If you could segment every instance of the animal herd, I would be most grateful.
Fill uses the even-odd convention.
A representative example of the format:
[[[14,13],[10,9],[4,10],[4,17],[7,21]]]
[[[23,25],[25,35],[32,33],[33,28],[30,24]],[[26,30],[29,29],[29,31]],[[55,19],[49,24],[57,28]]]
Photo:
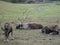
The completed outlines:
[[[20,29],[20,30],[24,29],[28,30],[27,29],[31,30],[29,29],[34,29],[32,30],[37,29],[41,29],[41,32],[45,34],[51,34],[55,35],[59,34],[59,31],[60,29],[58,29],[58,25],[45,26],[41,25],[43,24],[31,23],[28,23],[24,24],[20,24],[16,25],[16,29]],[[13,37],[13,26],[9,23],[5,23],[3,28],[2,26],[1,28],[5,33],[4,32],[5,36],[5,41],[8,41],[8,38],[11,32],[11,36]]]

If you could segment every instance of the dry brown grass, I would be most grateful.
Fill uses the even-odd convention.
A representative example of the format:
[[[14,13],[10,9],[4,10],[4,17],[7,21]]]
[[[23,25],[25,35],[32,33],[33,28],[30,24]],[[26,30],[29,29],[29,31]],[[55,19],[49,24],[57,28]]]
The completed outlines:
[[[42,34],[40,30],[14,30],[14,38],[16,39],[12,40],[9,38],[9,42],[5,42],[3,41],[4,37],[4,35],[0,35],[0,45],[60,45],[60,35],[52,35]]]

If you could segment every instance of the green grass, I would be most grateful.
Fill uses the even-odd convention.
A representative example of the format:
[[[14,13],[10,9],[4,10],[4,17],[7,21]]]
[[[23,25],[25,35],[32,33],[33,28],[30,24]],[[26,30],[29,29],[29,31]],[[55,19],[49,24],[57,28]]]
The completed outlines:
[[[11,21],[19,19],[22,20],[24,20],[24,22],[35,21],[41,21],[39,20],[43,21],[47,20],[48,21],[53,20],[51,21],[56,20],[60,18],[60,5],[52,4],[54,3],[50,4],[20,4],[8,3],[0,1],[0,7],[1,5],[0,10],[0,19],[4,18],[2,19],[5,20],[13,20]],[[26,18],[23,17],[27,16],[26,17]]]
[[[54,23],[58,23],[55,21],[59,20],[60,21],[59,18],[60,20],[60,5],[56,5],[55,3],[49,4],[51,3],[47,4],[19,4],[11,3],[0,1],[0,24],[1,22],[3,26],[4,22],[10,21],[11,22],[18,22],[19,20],[24,23],[27,22],[31,22],[29,21],[40,23],[44,25]],[[54,35],[49,35],[43,34],[39,31],[41,30],[30,30],[32,31],[28,30],[20,30],[20,31],[15,29],[15,26],[17,25],[12,26],[14,27],[14,36],[16,39],[15,40],[11,40],[7,43],[3,42],[4,36],[4,34],[2,37],[2,32],[0,29],[0,34],[1,32],[0,37],[0,45],[60,45],[60,36],[58,35],[56,35],[52,36]],[[53,40],[48,40],[51,39]],[[24,19],[24,17],[25,17],[25,18]],[[45,40],[44,41],[44,39],[45,39]],[[59,22],[59,23],[60,23],[60,22]]]

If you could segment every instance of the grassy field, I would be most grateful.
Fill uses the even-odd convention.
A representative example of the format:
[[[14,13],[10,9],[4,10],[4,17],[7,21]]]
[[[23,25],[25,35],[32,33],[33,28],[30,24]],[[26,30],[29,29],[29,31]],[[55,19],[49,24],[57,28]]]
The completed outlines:
[[[59,24],[60,22],[59,23],[57,23],[57,19],[58,20],[60,21],[59,19],[60,19],[60,5],[58,5],[55,3],[49,4],[51,3],[47,4],[17,4],[11,3],[0,1],[0,28],[4,23],[5,22],[14,22],[15,24],[13,24],[14,28],[14,34],[15,40],[10,40],[10,41],[5,43],[4,41],[3,43],[4,35],[2,35],[2,31],[0,29],[0,45],[60,45],[60,35],[49,35],[43,34],[39,31],[41,30],[16,30],[15,27],[17,25],[14,25],[19,22],[26,23],[31,22],[35,22],[45,25],[51,24],[55,24]]]

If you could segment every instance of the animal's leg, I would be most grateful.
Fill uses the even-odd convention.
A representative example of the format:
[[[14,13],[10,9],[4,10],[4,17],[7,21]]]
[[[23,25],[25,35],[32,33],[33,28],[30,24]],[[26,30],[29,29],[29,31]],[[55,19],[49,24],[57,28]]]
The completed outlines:
[[[11,39],[13,40],[14,39],[13,35],[13,31],[11,31]]]
[[[5,40],[3,41],[10,41],[8,39],[9,35],[6,31],[5,34]]]

